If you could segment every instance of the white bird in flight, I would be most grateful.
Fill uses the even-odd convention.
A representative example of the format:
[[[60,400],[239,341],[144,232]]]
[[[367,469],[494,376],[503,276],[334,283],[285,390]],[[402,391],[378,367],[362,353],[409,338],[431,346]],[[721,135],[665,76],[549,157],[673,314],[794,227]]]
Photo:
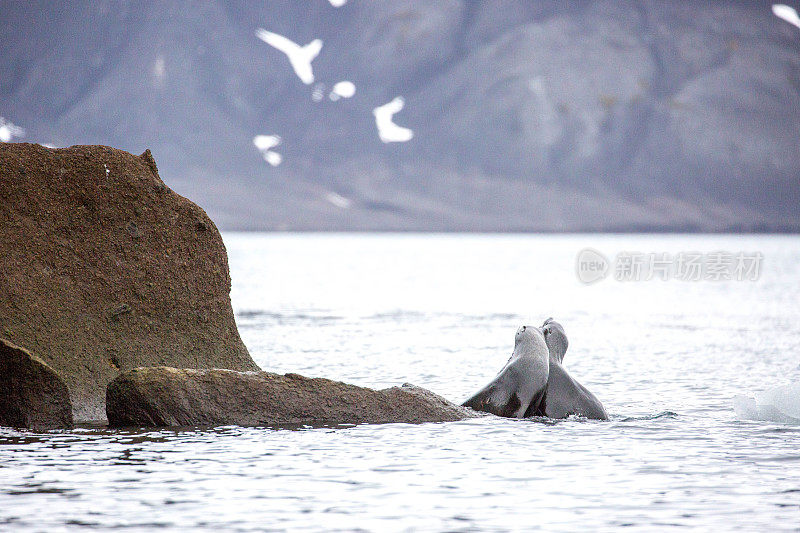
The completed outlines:
[[[326,196],[326,200],[333,205],[339,208],[344,209],[349,209],[352,204],[351,200],[338,194],[334,192],[329,192]]]
[[[337,101],[342,98],[350,98],[354,96],[356,91],[356,86],[350,81],[345,80],[339,82],[334,85],[330,94],[329,93],[329,97],[331,101]]]
[[[380,140],[385,143],[394,142],[405,142],[411,140],[414,134],[412,130],[405,127],[399,126],[392,121],[393,115],[402,110],[405,102],[403,97],[399,96],[388,103],[373,109],[373,113],[378,131]]]
[[[314,76],[311,63],[319,54],[323,45],[323,41],[319,39],[315,39],[306,45],[301,46],[281,35],[260,28],[256,30],[256,36],[263,41],[273,47],[282,52],[287,56],[294,71],[304,84],[309,85],[314,82]]]
[[[265,161],[274,167],[280,165],[283,160],[282,155],[271,149],[281,144],[282,140],[281,137],[277,135],[258,135],[253,138],[253,144],[261,154]]]
[[[791,24],[799,28],[800,28],[800,17],[795,9],[787,5],[783,4],[773,4],[772,7],[772,11],[774,15]]]

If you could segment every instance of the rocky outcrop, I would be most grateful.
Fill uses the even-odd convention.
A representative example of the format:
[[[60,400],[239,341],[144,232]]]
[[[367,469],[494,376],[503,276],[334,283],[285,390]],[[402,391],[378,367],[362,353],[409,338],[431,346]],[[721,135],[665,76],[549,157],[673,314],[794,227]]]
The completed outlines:
[[[78,146],[55,150],[32,144],[0,144],[0,335],[39,355],[68,385],[76,420],[104,420],[106,385],[121,372],[137,367],[164,365],[192,368],[258,369],[239,337],[229,300],[230,280],[225,248],[216,227],[201,208],[164,186],[149,150],[140,156],[102,146]]]
[[[21,428],[29,428],[38,430],[71,427],[73,422],[69,393],[66,385],[46,363],[26,350],[0,338],[0,425]]]
[[[294,374],[281,375],[267,372],[237,372],[217,369],[197,370],[159,367],[134,369],[119,376],[109,384],[107,394],[107,413],[110,426],[214,426],[218,425],[277,426],[305,424],[323,425],[371,423],[417,423],[462,420],[476,415],[424,389],[409,384],[379,391],[322,378],[309,378]]]

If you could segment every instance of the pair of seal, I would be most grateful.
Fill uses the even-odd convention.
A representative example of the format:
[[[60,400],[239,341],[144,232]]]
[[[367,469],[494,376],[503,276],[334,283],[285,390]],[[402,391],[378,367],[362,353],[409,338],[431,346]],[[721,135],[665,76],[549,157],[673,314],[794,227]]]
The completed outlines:
[[[563,365],[563,359],[568,347],[568,340],[562,325],[549,317],[540,328],[523,326],[516,332],[514,353],[499,374],[486,386],[462,404],[475,410],[493,413],[500,416],[521,418],[535,416],[546,416],[552,418],[565,418],[572,414],[592,419],[607,420],[607,415],[602,405],[594,395],[569,375]]]

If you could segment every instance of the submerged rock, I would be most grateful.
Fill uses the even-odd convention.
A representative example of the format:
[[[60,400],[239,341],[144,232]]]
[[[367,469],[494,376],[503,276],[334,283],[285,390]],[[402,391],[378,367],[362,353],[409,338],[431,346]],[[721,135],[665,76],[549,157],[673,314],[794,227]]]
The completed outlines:
[[[73,423],[71,402],[66,384],[61,380],[54,370],[43,361],[26,350],[0,338],[0,426],[39,429],[63,428],[71,427]]]
[[[138,367],[164,365],[195,368],[228,368],[236,370],[258,370],[239,337],[230,303],[230,279],[225,248],[218,230],[202,209],[169,189],[161,180],[149,150],[140,156],[103,146],[77,146],[55,150],[32,144],[0,144],[0,335],[30,349],[55,370],[69,388],[76,420],[102,420],[105,416],[105,392],[107,384],[120,372]]]
[[[461,420],[475,416],[466,409],[451,403],[427,390],[411,385],[375,390],[322,378],[309,378],[296,374],[281,375],[267,372],[238,372],[218,369],[200,370],[155,367],[134,369],[119,376],[109,384],[107,394],[107,413],[110,426],[212,426],[221,425],[272,426],[306,424],[413,423]]]

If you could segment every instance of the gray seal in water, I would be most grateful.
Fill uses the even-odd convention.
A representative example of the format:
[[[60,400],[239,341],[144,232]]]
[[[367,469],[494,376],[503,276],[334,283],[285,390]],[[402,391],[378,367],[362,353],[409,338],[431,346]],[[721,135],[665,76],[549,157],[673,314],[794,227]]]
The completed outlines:
[[[539,327],[523,326],[516,331],[514,351],[506,364],[492,381],[477,393],[467,400],[462,405],[477,411],[488,412],[499,416],[522,418],[527,411],[537,412],[545,395],[548,380],[550,356],[543,332]]]
[[[527,409],[525,416],[546,416],[552,418],[566,418],[572,414],[592,419],[607,420],[608,416],[602,404],[591,392],[569,375],[563,365],[563,359],[568,346],[568,342],[563,326],[549,317],[544,323],[541,329],[549,350],[549,372],[545,398],[536,409]]]

